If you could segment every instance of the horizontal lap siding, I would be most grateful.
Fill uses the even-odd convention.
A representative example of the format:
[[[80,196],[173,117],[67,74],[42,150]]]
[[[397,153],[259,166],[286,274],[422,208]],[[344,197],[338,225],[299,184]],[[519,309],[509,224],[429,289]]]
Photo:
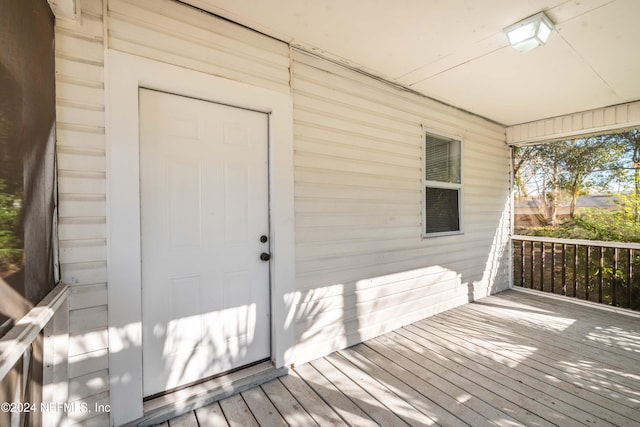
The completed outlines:
[[[58,227],[60,260],[62,279],[71,287],[69,322],[69,402],[108,402],[108,386],[106,261],[106,177],[103,36],[102,2],[98,0],[83,0],[80,19],[76,22],[61,20],[56,21],[56,82],[59,221]],[[103,415],[72,411],[69,415],[69,423],[86,425],[109,422]]]
[[[507,253],[509,152],[504,141],[504,128],[458,110],[399,89],[294,49],[293,64],[295,167],[296,262],[297,305],[294,318],[297,341],[297,358],[301,362],[374,336],[415,320],[464,303],[508,285]],[[421,126],[464,137],[464,217],[465,231],[464,235],[427,239],[421,239],[422,155]]]
[[[59,230],[61,271],[63,280],[70,285],[69,402],[109,404],[108,359],[106,245],[107,241],[106,194],[105,97],[104,74],[103,5],[101,0],[83,0],[80,20],[76,22],[58,20],[56,25],[57,147],[59,200]],[[115,49],[282,92],[289,92],[289,50],[287,45],[173,1],[129,1],[111,0],[109,4],[109,47]],[[76,412],[69,413],[69,424],[108,425],[108,414]]]
[[[626,128],[640,126],[640,100],[624,104],[591,110],[512,126],[506,129],[507,140],[509,144],[519,145],[563,139],[589,134],[608,132]]]
[[[175,1],[165,0],[109,0],[109,48],[114,49],[210,74],[282,92],[289,92],[289,49],[286,44],[269,38],[247,29]]]

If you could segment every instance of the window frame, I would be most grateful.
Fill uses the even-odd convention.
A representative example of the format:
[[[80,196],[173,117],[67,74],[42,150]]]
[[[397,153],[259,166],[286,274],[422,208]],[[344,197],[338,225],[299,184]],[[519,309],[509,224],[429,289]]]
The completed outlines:
[[[422,126],[422,151],[421,180],[422,184],[421,191],[421,203],[422,213],[421,234],[423,239],[427,239],[436,237],[458,235],[464,234],[464,220],[463,216],[464,186],[464,141],[461,136],[436,130]],[[427,135],[457,141],[459,144],[460,154],[459,159],[460,183],[452,183],[440,181],[428,180],[426,178],[427,140]],[[427,196],[426,191],[427,187],[443,189],[453,189],[458,191],[458,230],[436,232],[427,232],[426,228],[427,218]]]

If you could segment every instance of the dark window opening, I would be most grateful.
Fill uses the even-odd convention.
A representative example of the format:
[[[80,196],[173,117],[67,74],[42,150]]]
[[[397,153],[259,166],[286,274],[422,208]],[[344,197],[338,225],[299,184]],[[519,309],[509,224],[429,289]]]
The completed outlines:
[[[429,208],[426,213],[426,223],[425,227],[427,233],[451,232],[460,230],[459,215],[458,190],[435,188],[426,187],[426,203]]]

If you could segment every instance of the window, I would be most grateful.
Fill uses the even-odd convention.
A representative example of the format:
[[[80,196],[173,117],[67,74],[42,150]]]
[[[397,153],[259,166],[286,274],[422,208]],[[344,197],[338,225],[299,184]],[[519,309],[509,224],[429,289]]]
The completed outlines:
[[[461,139],[440,135],[426,131],[424,155],[425,163],[423,181],[424,190],[423,211],[423,232],[425,237],[431,237],[440,235],[457,234],[462,232],[461,221],[461,195],[462,191],[461,162],[462,143]]]

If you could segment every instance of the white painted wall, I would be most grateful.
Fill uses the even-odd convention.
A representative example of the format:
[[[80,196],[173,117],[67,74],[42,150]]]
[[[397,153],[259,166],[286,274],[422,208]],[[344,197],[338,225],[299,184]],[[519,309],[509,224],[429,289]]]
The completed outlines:
[[[108,0],[108,15],[104,17],[101,0],[83,0],[79,22],[57,21],[56,38],[61,261],[63,279],[72,286],[70,305],[70,394],[73,400],[107,403],[109,399],[107,331],[106,200],[104,49],[108,48],[284,94],[293,93],[295,224],[295,256],[288,261],[295,270],[295,288],[283,302],[283,327],[294,327],[296,344],[283,354],[283,361],[301,363],[508,286],[508,197],[509,155],[503,127],[436,102],[399,89],[302,52],[292,51],[285,44],[171,0]],[[422,126],[464,138],[464,234],[430,239],[421,238]],[[108,423],[105,414],[72,414],[71,423]],[[108,41],[103,40],[103,17],[108,23]],[[278,188],[292,183],[278,182]]]

